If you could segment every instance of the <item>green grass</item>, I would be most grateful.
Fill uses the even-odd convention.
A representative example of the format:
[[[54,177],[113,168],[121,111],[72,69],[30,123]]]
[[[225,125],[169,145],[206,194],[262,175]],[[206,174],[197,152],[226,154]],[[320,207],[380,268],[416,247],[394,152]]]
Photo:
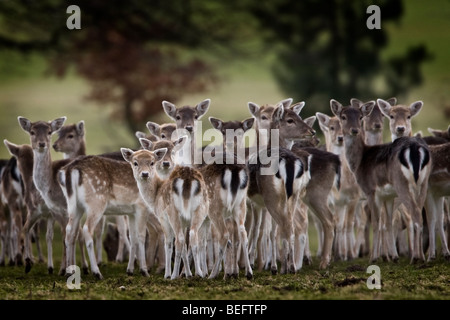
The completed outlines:
[[[328,270],[318,270],[318,262],[316,258],[312,266],[304,266],[302,270],[294,275],[272,275],[269,271],[255,272],[253,280],[247,280],[241,271],[240,278],[224,281],[222,272],[219,278],[212,280],[199,278],[168,280],[153,271],[147,279],[138,274],[131,276],[125,275],[126,264],[107,263],[100,268],[105,279],[98,281],[91,275],[82,276],[80,291],[67,289],[65,277],[46,274],[46,266],[42,264],[35,265],[29,274],[25,274],[23,268],[15,267],[0,267],[0,299],[15,300],[116,300],[138,300],[142,299],[159,300],[303,300],[333,299],[346,300],[363,300],[382,299],[391,300],[430,299],[437,300],[450,298],[450,267],[448,263],[440,260],[424,265],[410,265],[406,259],[401,259],[398,264],[380,262],[382,289],[367,289],[366,282],[370,274],[365,272],[369,264],[366,257],[348,262],[333,262]]]
[[[439,255],[437,260],[430,263],[411,265],[408,258],[401,258],[398,264],[380,261],[376,265],[380,266],[382,289],[368,290],[366,282],[370,274],[365,272],[370,264],[368,258],[359,258],[352,261],[340,262],[333,261],[327,270],[318,270],[319,259],[314,257],[312,266],[305,265],[297,274],[273,275],[268,271],[254,271],[254,279],[247,280],[242,270],[239,278],[224,281],[222,271],[218,278],[213,280],[196,278],[171,280],[164,279],[162,274],[157,274],[152,269],[149,278],[140,276],[136,265],[134,277],[126,274],[127,263],[119,264],[107,261],[104,254],[104,264],[99,267],[105,279],[98,281],[90,274],[81,276],[81,290],[71,290],[67,288],[65,277],[47,274],[47,265],[36,263],[27,275],[24,271],[24,267],[0,267],[0,300],[138,300],[142,299],[157,300],[333,300],[415,300],[419,299],[450,300],[450,264]],[[56,225],[54,243],[54,259],[55,273],[59,268],[61,259],[61,235]],[[317,240],[315,228],[310,226],[310,247],[314,255],[317,247]],[[46,257],[45,236],[42,232],[41,241],[44,255]],[[36,248],[33,244],[34,255],[37,256]]]

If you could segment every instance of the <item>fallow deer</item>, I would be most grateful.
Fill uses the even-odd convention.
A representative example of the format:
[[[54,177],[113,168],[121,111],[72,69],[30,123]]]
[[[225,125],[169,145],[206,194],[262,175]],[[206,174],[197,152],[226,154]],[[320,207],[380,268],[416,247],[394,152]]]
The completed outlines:
[[[369,146],[365,145],[362,129],[361,120],[372,112],[375,102],[371,101],[363,104],[357,99],[351,99],[351,105],[345,107],[332,98],[330,104],[332,112],[339,118],[343,131],[346,157],[350,168],[355,175],[356,180],[367,198],[368,203],[372,217],[371,221],[373,226],[373,249],[371,255],[371,261],[376,261],[380,253],[380,209],[383,205],[386,209],[388,234],[392,236],[392,216],[394,209],[394,200],[396,196],[412,215],[414,225],[413,242],[414,246],[411,261],[424,260],[422,244],[422,222],[421,209],[425,200],[429,175],[431,170],[431,163],[430,154],[427,146],[421,139],[402,137],[391,143],[381,145]],[[395,250],[394,238],[390,237],[388,245],[390,253],[394,259],[398,259]]]
[[[78,122],[77,124],[65,125],[58,131],[58,138],[53,145],[53,149],[57,152],[63,153],[65,159],[73,159],[79,156],[86,156],[86,135],[85,124],[83,120]],[[119,232],[119,241],[116,259],[117,262],[122,262],[124,247],[130,252],[130,243],[127,234],[127,221],[125,216],[116,216],[115,218],[118,232]],[[105,222],[105,218],[102,218],[95,231],[95,244],[97,255],[97,262],[100,266],[102,262],[102,238]],[[102,156],[120,159],[121,155],[113,153],[106,153],[99,156]]]
[[[428,261],[435,259],[436,249],[436,227],[441,238],[442,252],[445,258],[450,258],[450,254],[447,243],[444,228],[444,197],[450,195],[450,176],[448,171],[449,167],[449,158],[447,153],[450,149],[448,144],[438,145],[429,146],[432,162],[432,167],[428,184],[428,190],[425,205],[429,236]],[[384,116],[390,119],[390,129],[393,140],[403,135],[412,137],[412,129],[411,118],[417,115],[423,106],[423,101],[417,101],[413,103],[408,107],[402,105],[392,106],[381,99],[377,99]]]
[[[356,257],[356,253],[354,252],[355,240],[353,231],[354,227],[354,219],[357,207],[361,197],[360,189],[352,172],[351,172],[346,159],[344,149],[344,137],[338,117],[331,117],[318,111],[316,115],[319,121],[320,127],[324,134],[326,142],[327,151],[339,155],[341,162],[341,169],[340,190],[333,189],[333,202],[336,212],[336,253],[340,259],[345,260],[348,258],[352,259]]]
[[[246,196],[248,185],[248,175],[245,162],[239,162],[234,153],[216,152],[213,158],[219,160],[215,162],[203,163],[203,152],[200,153],[201,159],[196,157],[202,149],[196,148],[197,121],[208,111],[210,100],[206,99],[194,107],[186,106],[179,108],[167,101],[163,101],[163,108],[166,113],[176,124],[177,130],[184,129],[190,136],[182,151],[183,153],[179,162],[196,167],[202,175],[208,190],[209,207],[208,214],[211,220],[213,232],[218,237],[217,242],[218,248],[214,265],[209,278],[217,277],[223,260],[225,261],[224,278],[233,276],[237,277],[239,273],[237,258],[237,253],[241,245],[245,262],[245,274],[247,278],[253,278],[253,272],[248,259],[248,237],[245,227],[246,213]],[[226,220],[230,220],[231,228],[227,227]],[[224,260],[224,254],[228,256]]]
[[[40,193],[36,188],[33,181],[33,148],[29,145],[17,145],[10,142],[5,139],[4,142],[11,155],[17,159],[17,165],[23,178],[23,189],[24,200],[27,210],[27,217],[23,228],[24,238],[24,242],[25,272],[28,273],[31,269],[33,262],[31,247],[31,230],[41,218],[47,219],[47,230],[46,234],[47,250],[47,266],[49,274],[53,274],[53,252],[52,248],[53,238],[53,228],[54,220],[50,211],[46,205]]]
[[[50,152],[51,148],[51,139],[52,135],[58,132],[64,124],[66,117],[61,117],[49,122],[41,121],[32,122],[26,118],[18,116],[18,120],[21,127],[30,137],[31,145],[33,149],[33,181],[37,189],[40,193],[46,205],[52,213],[54,218],[60,225],[62,229],[63,245],[66,234],[67,216],[67,203],[57,179],[58,171],[67,164],[70,163],[71,159],[52,161]],[[63,257],[59,274],[64,275],[66,271],[66,262],[67,256],[66,247],[64,244]],[[83,268],[87,268],[87,263],[83,260]]]
[[[188,259],[185,235],[185,229],[189,228],[189,243],[193,252],[195,267],[195,274],[202,277],[206,271],[202,270],[198,245],[199,241],[199,231],[207,215],[208,201],[206,186],[202,176],[197,170],[189,167],[175,166],[168,179],[164,180],[160,179],[155,169],[158,162],[162,160],[167,153],[167,149],[163,148],[150,151],[145,149],[134,152],[126,148],[121,148],[122,155],[132,168],[134,177],[139,189],[140,194],[150,208],[157,214],[165,233],[166,263],[165,277],[175,279],[179,277],[181,258],[185,267],[186,278],[191,276]],[[173,271],[171,274],[171,254],[170,250],[173,236],[175,239],[175,258]]]
[[[22,236],[22,210],[24,209],[23,188],[23,181],[17,164],[17,160],[15,157],[11,157],[3,167],[0,184],[0,196],[5,206],[4,217],[5,229],[4,240],[4,252],[7,252],[9,257],[9,265],[23,265],[22,246],[21,240]],[[1,258],[2,262],[4,262],[4,258]]]
[[[311,178],[300,198],[305,205],[318,217],[324,230],[324,240],[320,268],[323,269],[327,267],[331,259],[331,249],[334,236],[334,218],[328,206],[328,196],[333,186],[338,184],[340,177],[340,161],[338,156],[315,148],[301,148],[292,143],[295,133],[288,130],[283,130],[283,126],[289,128],[288,124],[283,124],[280,122],[278,127],[280,130],[280,146],[287,142],[286,146],[293,145],[293,151],[295,155],[309,160],[308,168]],[[274,128],[273,122],[275,113],[272,105],[260,107],[254,103],[248,103],[250,112],[256,120],[256,125],[257,131],[264,129],[266,130]],[[281,101],[289,115],[286,119],[296,122],[301,120],[299,114],[304,106],[304,103],[298,103],[294,105],[289,109],[292,99],[289,99]],[[313,136],[316,132],[310,128],[309,136]],[[314,116],[304,120],[313,122]],[[271,138],[267,136],[259,140],[268,140]]]

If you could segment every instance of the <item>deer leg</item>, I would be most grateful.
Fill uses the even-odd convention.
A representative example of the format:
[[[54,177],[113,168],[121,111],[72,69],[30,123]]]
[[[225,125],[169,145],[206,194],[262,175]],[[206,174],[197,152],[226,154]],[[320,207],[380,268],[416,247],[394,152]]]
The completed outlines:
[[[102,237],[103,235],[106,218],[107,217],[103,216],[97,225],[95,231],[94,230],[95,240],[95,246],[97,258],[97,262],[99,266],[101,266],[103,258],[102,253],[103,253],[102,248],[103,250],[102,241]]]
[[[212,279],[216,278],[220,270],[221,264],[224,258],[228,245],[229,243],[231,247],[230,235],[228,230],[223,219],[222,212],[210,204],[210,212],[209,212],[211,220],[215,229],[215,233],[214,233],[217,238],[218,248],[215,261],[214,266],[210,275],[208,279]],[[224,276],[226,278],[226,271]]]
[[[437,221],[437,229],[439,233],[439,235],[441,239],[442,253],[445,258],[448,259],[450,258],[450,254],[446,237],[444,226],[444,197],[441,197],[435,200],[437,204],[436,209],[439,209],[436,211]]]
[[[371,255],[370,260],[373,263],[377,261],[380,255],[380,244],[381,240],[380,233],[380,213],[376,203],[374,195],[370,195],[372,196],[368,196],[368,203],[369,209],[371,216],[371,221],[373,228],[373,238],[372,251]]]
[[[30,230],[32,229],[41,216],[39,212],[37,210],[33,210],[29,209],[28,212],[25,224],[23,228],[23,231],[25,239],[24,243],[25,247],[24,249],[25,263],[25,272],[28,273],[31,269],[33,264],[33,260],[31,254],[31,239],[30,241],[31,235]]]
[[[234,215],[236,220],[235,221],[238,228],[239,241],[240,241],[242,249],[245,268],[245,274],[248,280],[253,277],[253,271],[250,263],[248,247],[248,239],[247,234],[244,223],[246,214],[246,203],[245,198],[239,207],[235,208],[235,212]],[[259,224],[257,228],[259,231]]]
[[[119,236],[118,249],[115,260],[116,262],[121,263],[123,262],[124,249],[125,247],[129,253],[130,251],[130,243],[129,238],[127,232],[127,225],[126,216],[116,216],[116,223]]]
[[[355,216],[355,212],[357,207],[358,201],[358,199],[353,199],[348,203],[347,207],[347,211],[346,228],[345,226],[346,234],[346,235],[347,258],[351,260],[355,258],[356,258],[355,247],[355,236],[354,232]]]

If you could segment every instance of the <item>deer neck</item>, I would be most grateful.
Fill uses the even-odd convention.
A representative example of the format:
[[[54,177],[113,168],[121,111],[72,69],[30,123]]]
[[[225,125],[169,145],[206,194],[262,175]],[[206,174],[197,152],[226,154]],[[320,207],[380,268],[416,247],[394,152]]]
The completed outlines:
[[[33,168],[33,181],[36,187],[40,192],[44,194],[48,194],[51,188],[52,166],[52,161],[50,151],[44,152],[40,152],[33,150],[34,155]]]
[[[85,140],[84,142],[83,140],[78,149],[71,151],[73,152],[68,153],[64,153],[64,159],[72,159],[77,157],[80,156],[86,155],[86,147]]]
[[[349,167],[352,172],[356,172],[359,167],[360,167],[365,146],[364,140],[361,135],[351,136],[353,135],[346,135],[344,138],[345,153],[345,157],[349,166]]]
[[[364,134],[364,138],[365,144],[370,146],[375,145],[382,144],[383,142],[383,136],[381,131],[374,131],[376,132],[370,131],[365,131]]]
[[[163,183],[163,179],[162,181],[157,175],[156,173],[152,178],[147,181],[138,180],[138,188],[140,193],[142,197],[149,206],[154,209],[156,206],[157,197]]]

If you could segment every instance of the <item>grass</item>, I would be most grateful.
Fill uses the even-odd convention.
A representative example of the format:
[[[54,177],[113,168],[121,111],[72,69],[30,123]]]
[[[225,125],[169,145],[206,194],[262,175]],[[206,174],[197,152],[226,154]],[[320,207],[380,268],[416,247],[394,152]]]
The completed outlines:
[[[134,277],[126,274],[127,263],[106,262],[100,268],[105,279],[98,281],[90,274],[81,276],[81,290],[71,290],[67,288],[65,277],[47,274],[46,264],[36,263],[27,275],[24,271],[24,267],[0,267],[0,300],[374,300],[450,300],[450,264],[439,255],[437,260],[429,263],[411,265],[408,258],[401,258],[399,263],[381,262],[376,263],[380,268],[382,289],[367,289],[366,281],[372,275],[366,272],[369,262],[368,258],[359,258],[352,261],[334,261],[327,270],[318,270],[319,260],[315,257],[311,266],[304,265],[297,274],[273,275],[268,271],[254,271],[254,279],[247,280],[242,270],[239,279],[223,280],[223,272],[217,279],[183,278],[172,281],[163,278],[163,274],[157,274],[152,270],[149,278],[141,277],[136,266]],[[55,273],[59,269],[61,248],[62,243],[59,228],[55,228],[54,251]],[[310,231],[311,250],[314,254],[317,247],[315,229],[311,226]],[[40,240],[44,255],[46,255],[45,236],[43,233]],[[35,256],[37,256],[35,246],[33,246]],[[103,261],[107,261],[105,255]]]
[[[367,288],[366,282],[370,274],[365,272],[369,264],[367,258],[361,258],[350,262],[333,262],[328,270],[318,270],[317,258],[312,266],[304,266],[302,270],[294,275],[272,275],[269,271],[255,272],[253,280],[247,280],[241,272],[240,278],[224,281],[221,276],[214,280],[195,278],[187,279],[167,280],[160,274],[151,273],[149,278],[145,278],[137,274],[133,276],[125,275],[126,264],[108,263],[100,267],[105,279],[97,282],[92,275],[82,276],[81,290],[69,290],[66,285],[66,277],[46,274],[46,266],[42,264],[35,265],[29,274],[25,274],[23,268],[15,267],[0,267],[0,299],[13,300],[184,300],[320,300],[324,299],[353,300],[424,300],[450,300],[450,267],[448,263],[441,260],[426,264],[412,265],[404,258],[398,264],[384,262],[380,262],[382,288],[379,290]]]

